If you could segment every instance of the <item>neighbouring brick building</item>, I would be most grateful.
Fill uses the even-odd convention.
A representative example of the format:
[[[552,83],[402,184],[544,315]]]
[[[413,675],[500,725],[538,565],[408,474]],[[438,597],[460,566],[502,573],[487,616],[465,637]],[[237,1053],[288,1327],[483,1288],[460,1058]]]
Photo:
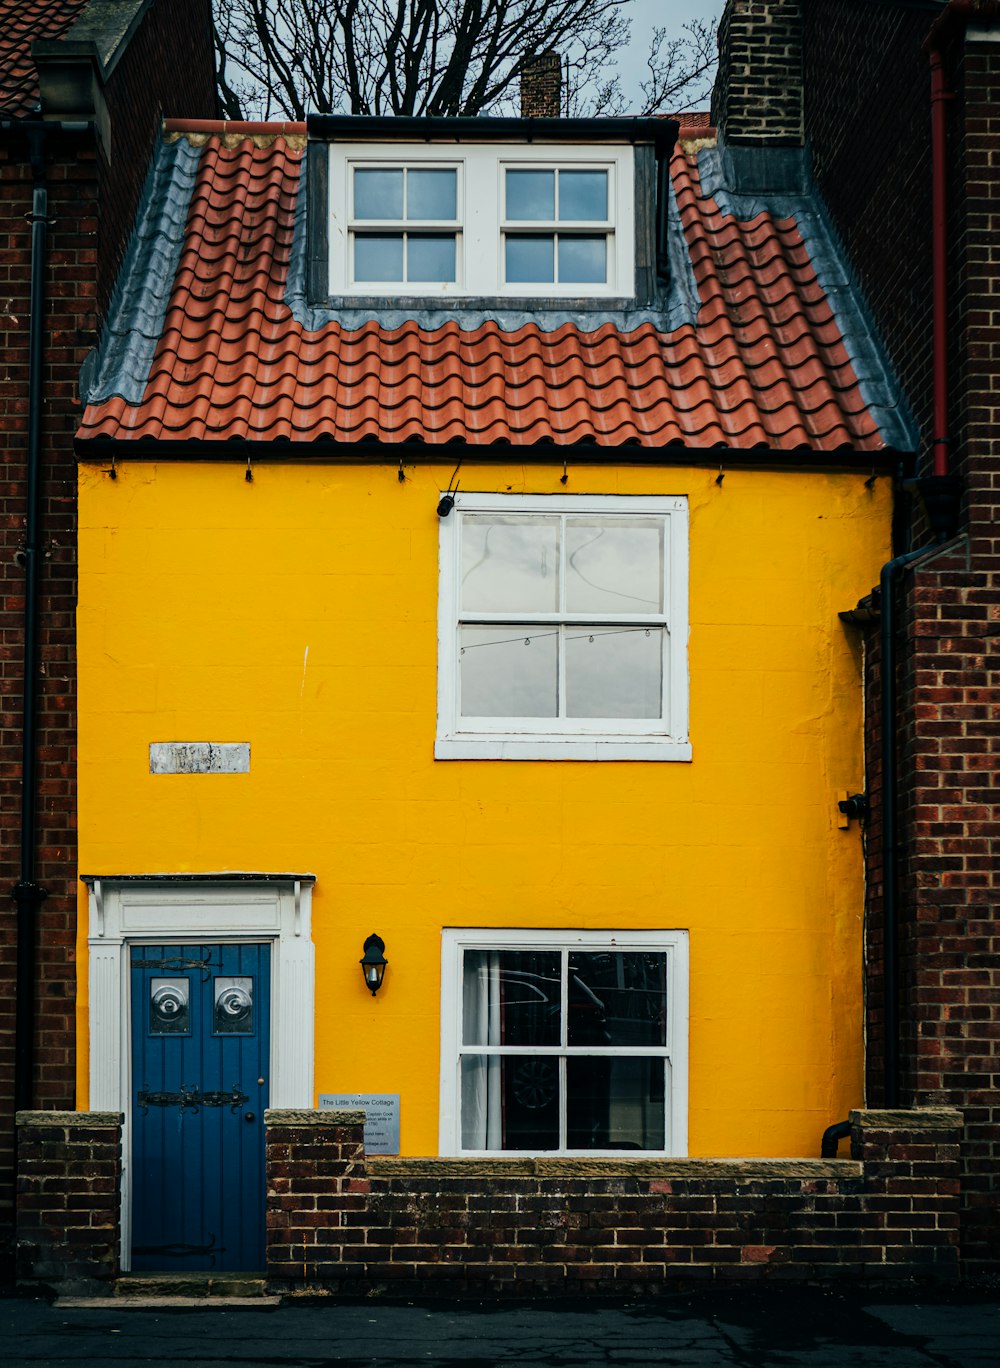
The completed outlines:
[[[76,656],[76,467],[71,439],[79,420],[79,369],[97,339],[134,217],[160,117],[180,109],[211,114],[215,107],[209,0],[2,0],[0,10],[0,482],[0,805],[0,1265],[8,1271],[12,1223],[14,1095],[21,1106],[72,1108],[76,1093]],[[26,851],[21,846],[26,584],[33,577],[37,585],[35,811]],[[42,267],[39,390],[33,418],[30,386],[32,238]],[[34,994],[21,985],[20,1000],[34,1024],[17,1039],[18,917],[9,891],[21,883],[21,976],[33,979]],[[39,476],[34,546],[28,544],[28,449],[35,441]],[[34,230],[33,215],[43,202],[45,223]]]
[[[1000,740],[995,645],[1000,628],[1000,547],[995,530],[1000,464],[1000,12],[995,0],[952,0],[951,4],[855,0],[731,0],[722,23],[724,59],[714,103],[722,135],[748,185],[782,162],[789,176],[811,176],[850,261],[917,421],[920,439],[916,462],[899,468],[895,552],[934,548],[896,571],[853,615],[864,637],[867,663],[866,768],[869,812],[866,847],[866,1087],[870,1105],[955,1106],[963,1112],[961,1248],[969,1276],[995,1271],[1000,1257],[1000,1107],[997,1100],[1000,981],[1000,932],[997,928]],[[896,853],[890,880],[890,944],[895,941],[896,1016],[886,1030],[885,871],[889,850]],[[882,787],[885,718],[893,718],[894,796]],[[922,496],[944,495],[943,524],[936,544]],[[881,658],[887,631],[897,659],[891,689],[883,693]],[[935,217],[940,225],[939,346],[935,353]],[[935,107],[941,118],[940,189],[936,201],[932,125]],[[932,89],[931,58],[940,63],[940,88]]]
[[[873,813],[868,842],[868,1095],[870,1103],[909,1106],[955,1106],[963,1112],[961,1250],[967,1275],[995,1274],[1000,1258],[1000,933],[996,912],[1000,888],[1000,678],[996,656],[1000,630],[1000,544],[996,528],[1000,478],[1000,6],[992,0],[955,0],[947,6],[816,0],[802,6],[803,120],[814,177],[845,246],[919,424],[921,443],[915,475],[932,475],[935,451],[943,450],[961,491],[961,511],[950,540],[898,576],[896,712],[899,1065],[894,1088],[885,1067],[883,907],[884,871],[880,650],[875,628],[868,629],[868,787]],[[935,419],[935,374],[933,269],[935,212],[941,224],[941,327],[945,335],[942,415]],[[919,549],[933,543],[921,499],[902,495],[896,551]],[[935,209],[931,128],[936,104],[944,128],[940,164],[947,207]],[[941,61],[940,102],[932,100],[931,58]]]

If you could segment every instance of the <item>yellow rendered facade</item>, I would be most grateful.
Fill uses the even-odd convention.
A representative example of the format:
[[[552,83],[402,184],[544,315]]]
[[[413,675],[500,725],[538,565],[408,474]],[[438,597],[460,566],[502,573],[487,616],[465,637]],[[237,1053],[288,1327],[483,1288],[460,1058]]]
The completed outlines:
[[[452,466],[396,466],[255,463],[252,483],[238,464],[122,462],[113,481],[104,466],[83,465],[80,477],[79,722],[80,870],[97,874],[242,870],[314,872],[313,935],[316,947],[315,1090],[401,1093],[403,1154],[437,1154],[441,929],[449,926],[606,929],[687,929],[690,935],[689,1144],[690,1155],[815,1155],[822,1130],[862,1102],[862,863],[858,829],[838,826],[837,791],[863,787],[860,646],[837,615],[869,591],[889,553],[890,481],[847,472],[728,470],[677,467],[575,466],[515,464],[464,464],[463,491],[687,495],[690,508],[690,762],[435,761],[439,497]],[[149,743],[167,739],[250,742],[248,774],[150,775]],[[80,891],[79,1105],[87,1106],[87,916]],[[369,932],[384,936],[390,968],[377,1000],[365,991],[357,963]]]

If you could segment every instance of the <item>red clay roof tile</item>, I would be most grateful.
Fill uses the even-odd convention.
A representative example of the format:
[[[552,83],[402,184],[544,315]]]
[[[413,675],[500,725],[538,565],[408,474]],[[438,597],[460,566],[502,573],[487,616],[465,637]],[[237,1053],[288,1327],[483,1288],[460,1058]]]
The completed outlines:
[[[371,321],[353,329],[333,320],[309,332],[285,301],[302,151],[302,137],[252,136],[209,134],[201,150],[182,248],[166,315],[141,402],[132,405],[116,395],[87,407],[79,436],[206,441],[237,439],[269,441],[537,443],[664,446],[877,451],[885,446],[796,223],[762,213],[743,223],[725,212],[701,187],[696,156],[677,145],[670,168],[700,301],[696,320],[663,334],[647,322],[625,334],[609,321],[589,333],[568,322],[547,333],[532,321],[511,332],[490,321],[466,332],[454,320],[430,331],[413,321],[392,329]],[[688,139],[711,135],[707,122],[686,124]]]

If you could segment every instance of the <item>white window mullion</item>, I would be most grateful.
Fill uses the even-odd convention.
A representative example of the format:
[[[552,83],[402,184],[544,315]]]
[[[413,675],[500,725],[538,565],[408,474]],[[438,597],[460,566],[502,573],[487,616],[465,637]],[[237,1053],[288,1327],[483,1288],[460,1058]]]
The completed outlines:
[[[567,1099],[567,1076],[568,1070],[567,1059],[564,1054],[559,1060],[559,1152],[565,1152],[568,1146]]]

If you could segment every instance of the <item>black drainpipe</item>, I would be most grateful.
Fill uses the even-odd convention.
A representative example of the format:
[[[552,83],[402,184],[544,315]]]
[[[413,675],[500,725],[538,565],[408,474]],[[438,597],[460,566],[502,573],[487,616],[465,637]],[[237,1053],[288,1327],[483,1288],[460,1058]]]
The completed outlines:
[[[40,581],[39,509],[40,500],[44,314],[45,310],[45,266],[48,222],[48,195],[45,177],[45,127],[36,123],[27,130],[34,185],[31,219],[31,271],[29,325],[28,431],[26,470],[26,527],[24,551],[25,583],[20,839],[20,875],[12,891],[17,910],[15,1091],[15,1110],[30,1109],[33,1103],[35,943],[38,908],[48,893],[35,881],[37,705],[38,641],[38,604]]]
[[[936,548],[932,546],[904,553],[883,565],[880,576],[880,722],[882,761],[881,794],[881,851],[883,898],[883,985],[884,1003],[883,1020],[884,1042],[883,1078],[884,1106],[891,1110],[899,1106],[899,1002],[898,894],[897,783],[896,721],[896,625],[895,584],[907,567]]]
[[[899,1106],[898,897],[897,859],[899,843],[896,836],[897,814],[896,695],[896,623],[895,583],[908,566],[937,547],[930,546],[902,554],[883,565],[880,574],[879,612],[881,657],[880,662],[880,733],[882,757],[881,794],[881,850],[883,901],[883,982],[884,1012],[883,1105],[890,1110]],[[845,1120],[831,1125],[824,1131],[821,1142],[821,1158],[836,1158],[840,1140],[850,1136],[850,1122]]]
[[[909,566],[958,534],[962,484],[956,476],[943,476],[916,481],[934,539],[933,544],[899,555],[881,568],[879,603],[881,656],[880,665],[880,733],[882,756],[881,811],[881,851],[883,890],[883,966],[884,1020],[883,1105],[890,1110],[899,1106],[899,1025],[898,875],[896,711],[896,582]],[[828,1127],[821,1140],[821,1158],[835,1158],[839,1141],[850,1134],[850,1122],[842,1121]]]

